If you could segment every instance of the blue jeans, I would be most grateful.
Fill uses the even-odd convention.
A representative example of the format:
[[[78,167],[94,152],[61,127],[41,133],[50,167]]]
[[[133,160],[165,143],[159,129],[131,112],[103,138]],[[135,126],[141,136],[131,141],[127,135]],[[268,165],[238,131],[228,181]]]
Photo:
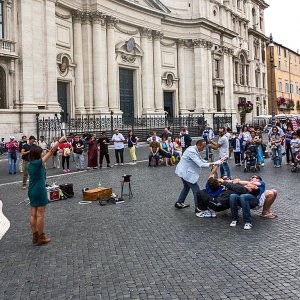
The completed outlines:
[[[10,175],[12,173],[16,173],[17,166],[18,156],[16,153],[16,158],[14,161],[12,158],[12,153],[8,153],[9,170]]]
[[[275,166],[276,165],[280,165],[281,167],[282,161],[282,148],[280,144],[276,149],[272,149],[272,158]]]
[[[264,161],[262,149],[260,145],[259,144],[258,151],[258,155],[257,156],[259,164],[260,163],[264,163]]]
[[[74,158],[76,165],[76,169],[79,170],[79,169],[82,170],[84,169],[84,158],[83,154],[74,153]]]
[[[233,221],[239,221],[238,210],[238,203],[242,207],[243,217],[245,223],[252,223],[251,213],[249,209],[254,208],[258,205],[259,201],[260,200],[256,197],[250,194],[236,195],[238,194],[231,194],[230,197],[230,206],[232,218]]]
[[[220,166],[221,177],[226,174],[227,177],[231,178],[231,174],[229,165],[227,161],[223,162]]]
[[[188,182],[182,178],[181,177],[183,184],[183,188],[180,194],[177,202],[180,203],[184,203],[185,200],[191,188],[194,196],[195,207],[197,207],[197,202],[198,204],[197,197],[197,193],[201,192],[200,191],[199,187],[197,183],[197,182],[193,184],[189,182]]]
[[[206,155],[207,160],[209,160],[209,145],[207,142],[205,147]]]
[[[241,143],[241,157],[242,163],[245,159],[245,157],[244,153],[246,150],[246,145],[243,145],[243,143]]]

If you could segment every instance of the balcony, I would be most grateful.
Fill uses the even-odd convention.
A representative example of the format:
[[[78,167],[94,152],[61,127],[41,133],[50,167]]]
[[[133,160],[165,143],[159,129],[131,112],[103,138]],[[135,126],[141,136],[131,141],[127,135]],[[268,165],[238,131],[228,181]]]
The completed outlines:
[[[15,52],[15,44],[17,43],[8,40],[2,39],[0,39],[0,57],[4,57],[17,58],[17,56]]]

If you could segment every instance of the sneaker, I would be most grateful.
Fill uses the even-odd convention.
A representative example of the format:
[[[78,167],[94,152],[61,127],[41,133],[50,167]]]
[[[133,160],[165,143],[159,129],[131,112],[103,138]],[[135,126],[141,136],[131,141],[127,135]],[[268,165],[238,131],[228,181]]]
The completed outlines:
[[[66,173],[68,172],[67,169],[64,169],[63,172]]]
[[[279,168],[282,166],[280,165],[275,166],[278,168]]]
[[[246,223],[244,226],[244,230],[250,230],[252,228],[252,224],[250,223]]]
[[[208,210],[204,210],[206,211],[202,211],[198,213],[196,213],[196,216],[200,218],[211,218],[212,216],[211,212]]]
[[[111,168],[111,167],[108,163],[107,168]]]
[[[67,172],[70,172],[70,169],[67,169]]]
[[[261,163],[261,166],[264,167],[266,165],[263,163]]]
[[[179,209],[186,208],[190,206],[191,205],[187,204],[176,202],[175,205],[175,207]]]
[[[198,207],[195,207],[195,213],[203,212],[198,208]]]
[[[122,166],[124,166],[124,163],[119,164]]]
[[[209,211],[210,211],[212,219],[213,218],[215,218],[217,216],[214,210],[210,209]]]
[[[27,186],[25,185],[23,185],[22,188],[24,190],[26,190]]]
[[[120,163],[115,163],[114,166],[118,166],[119,164]]]
[[[272,166],[275,168],[278,166],[276,165]]]
[[[236,226],[238,223],[238,221],[233,221],[230,223],[230,227],[236,227]]]

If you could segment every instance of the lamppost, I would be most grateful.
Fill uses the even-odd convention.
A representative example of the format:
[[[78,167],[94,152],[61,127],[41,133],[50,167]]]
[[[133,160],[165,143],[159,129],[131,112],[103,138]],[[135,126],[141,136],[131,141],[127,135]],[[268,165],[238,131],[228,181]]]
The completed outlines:
[[[272,114],[272,126],[275,126],[275,88],[274,83],[275,75],[273,78],[274,68],[274,46],[272,34],[270,34],[269,46],[270,50],[270,67],[271,85],[271,96]]]

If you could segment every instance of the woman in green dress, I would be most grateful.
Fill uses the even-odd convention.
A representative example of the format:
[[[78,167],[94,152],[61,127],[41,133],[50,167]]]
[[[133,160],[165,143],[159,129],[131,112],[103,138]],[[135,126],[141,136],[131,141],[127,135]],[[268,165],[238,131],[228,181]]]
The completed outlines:
[[[30,177],[29,180],[28,195],[30,202],[31,209],[30,216],[30,222],[33,236],[32,240],[33,244],[41,245],[50,242],[50,238],[47,237],[44,232],[44,228],[45,210],[48,203],[48,199],[46,187],[46,182],[45,169],[44,164],[57,149],[60,143],[64,142],[66,137],[62,137],[46,155],[42,157],[43,149],[36,145],[32,145],[30,151],[29,156],[30,162],[28,165],[28,173]]]

